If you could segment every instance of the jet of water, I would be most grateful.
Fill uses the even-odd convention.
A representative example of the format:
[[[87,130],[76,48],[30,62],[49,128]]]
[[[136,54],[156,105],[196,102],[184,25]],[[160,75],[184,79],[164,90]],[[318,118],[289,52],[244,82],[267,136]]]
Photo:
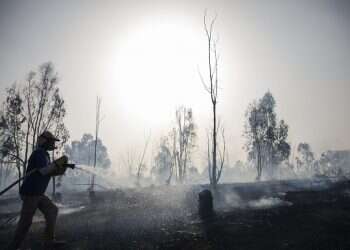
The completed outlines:
[[[111,185],[111,181],[107,178],[109,177],[105,175],[107,174],[100,173],[102,172],[95,169],[90,166],[82,165],[77,165],[76,164],[75,169],[91,174],[95,175],[102,178],[102,179],[106,180],[109,185],[112,186],[116,186],[114,185],[115,184]]]

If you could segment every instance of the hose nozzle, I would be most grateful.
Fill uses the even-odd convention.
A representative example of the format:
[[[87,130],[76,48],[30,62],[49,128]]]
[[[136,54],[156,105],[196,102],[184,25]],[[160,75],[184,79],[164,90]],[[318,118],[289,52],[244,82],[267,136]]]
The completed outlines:
[[[64,164],[64,166],[68,168],[74,169],[76,165],[71,163]]]

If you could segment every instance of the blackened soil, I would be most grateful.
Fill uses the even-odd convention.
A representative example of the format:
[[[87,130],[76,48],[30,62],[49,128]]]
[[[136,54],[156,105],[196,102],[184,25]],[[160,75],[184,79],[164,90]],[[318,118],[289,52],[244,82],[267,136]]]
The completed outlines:
[[[66,194],[66,203],[81,199],[81,203],[85,208],[75,213],[59,216],[57,230],[57,238],[66,240],[68,245],[61,249],[72,250],[124,249],[241,249],[335,249],[350,249],[350,183],[346,181],[330,183],[322,188],[303,187],[297,188],[295,182],[276,182],[252,184],[227,184],[220,186],[214,195],[215,216],[204,221],[199,219],[197,215],[197,193],[206,186],[186,187],[155,187],[139,190],[120,190],[105,192],[97,192],[94,203],[87,202],[87,194],[83,193],[75,194]],[[33,224],[25,244],[27,248],[42,250],[41,237],[45,222],[40,221]],[[279,205],[256,207],[244,206],[252,200],[258,200],[263,197],[277,197],[284,202]],[[14,225],[0,229],[0,250],[4,248],[13,234]],[[225,194],[234,194],[235,199],[225,199]]]

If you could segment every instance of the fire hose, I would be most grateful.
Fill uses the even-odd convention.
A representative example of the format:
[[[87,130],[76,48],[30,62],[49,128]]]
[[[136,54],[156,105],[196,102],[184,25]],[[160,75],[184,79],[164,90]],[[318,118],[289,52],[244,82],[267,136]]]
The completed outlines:
[[[34,173],[38,171],[38,169],[35,169],[31,171],[27,173],[27,174],[22,177],[18,179],[3,190],[0,192],[0,196],[7,192],[9,190],[14,186],[27,177]]]
[[[18,179],[7,187],[1,191],[0,192],[0,196],[1,196],[8,191],[17,184],[24,179],[38,171],[40,170],[38,169],[34,169],[32,170],[27,173],[22,177]],[[67,164],[63,164],[64,167],[73,169],[75,168],[75,164],[71,164],[65,163]]]

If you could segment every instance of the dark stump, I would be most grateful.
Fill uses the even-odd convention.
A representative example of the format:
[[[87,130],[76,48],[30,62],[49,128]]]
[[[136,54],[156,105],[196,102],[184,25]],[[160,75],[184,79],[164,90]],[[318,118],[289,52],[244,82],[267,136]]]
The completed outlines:
[[[96,201],[96,194],[94,190],[89,190],[89,198],[91,203],[95,203]]]
[[[199,203],[198,207],[199,211],[199,215],[201,219],[205,219],[213,216],[214,215],[213,206],[213,197],[211,191],[206,189],[206,190],[201,191],[199,194]]]

